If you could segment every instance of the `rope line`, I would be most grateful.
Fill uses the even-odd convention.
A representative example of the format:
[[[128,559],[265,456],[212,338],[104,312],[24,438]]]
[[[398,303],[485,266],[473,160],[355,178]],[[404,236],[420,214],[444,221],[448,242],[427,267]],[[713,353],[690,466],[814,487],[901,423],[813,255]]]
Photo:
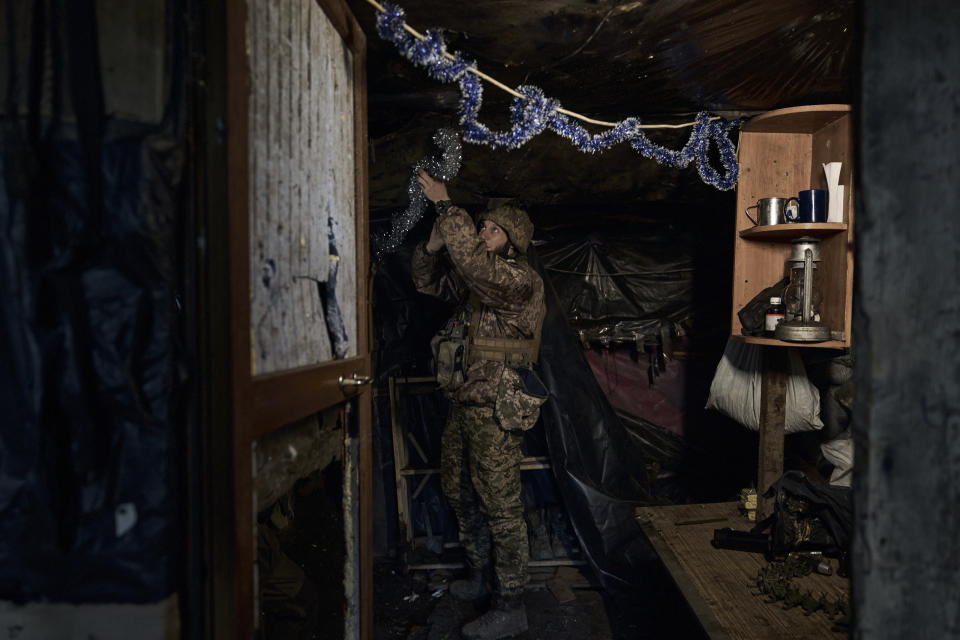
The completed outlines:
[[[510,87],[472,66],[468,66],[465,70],[518,98],[526,97]],[[555,111],[588,123],[608,127],[615,127],[618,123],[599,120],[590,118],[564,108],[560,108]],[[639,124],[637,128],[646,129],[677,129],[689,127],[699,124],[695,121],[678,124]],[[403,29],[423,42],[427,37],[411,27],[404,20]],[[375,0],[365,0],[380,12],[385,12],[385,8]],[[443,56],[452,61],[456,61],[455,57],[448,52],[444,51]],[[712,120],[721,119],[718,115],[709,119]]]

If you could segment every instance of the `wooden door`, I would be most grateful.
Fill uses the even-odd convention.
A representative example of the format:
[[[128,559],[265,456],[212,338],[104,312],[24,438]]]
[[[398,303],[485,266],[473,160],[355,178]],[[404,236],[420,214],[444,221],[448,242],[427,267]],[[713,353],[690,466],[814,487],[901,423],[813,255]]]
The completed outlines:
[[[372,638],[371,419],[369,381],[371,370],[368,333],[368,241],[365,60],[365,37],[343,0],[250,0],[227,3],[227,131],[232,379],[235,590],[237,638],[250,639],[254,629],[255,508],[252,493],[252,446],[256,438],[305,417],[339,405],[356,410],[360,500],[360,636]]]

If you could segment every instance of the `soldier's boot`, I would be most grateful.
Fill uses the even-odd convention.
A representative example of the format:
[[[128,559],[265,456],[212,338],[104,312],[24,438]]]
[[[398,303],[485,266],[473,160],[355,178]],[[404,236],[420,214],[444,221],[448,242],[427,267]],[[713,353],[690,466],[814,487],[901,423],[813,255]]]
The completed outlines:
[[[464,626],[461,631],[463,636],[466,640],[498,640],[515,636],[527,631],[528,623],[525,608],[520,595],[499,597],[492,608],[478,618]]]
[[[449,592],[457,599],[465,602],[477,600],[487,595],[488,591],[487,589],[485,575],[486,571],[475,569],[469,569],[466,577],[452,582],[449,587]]]

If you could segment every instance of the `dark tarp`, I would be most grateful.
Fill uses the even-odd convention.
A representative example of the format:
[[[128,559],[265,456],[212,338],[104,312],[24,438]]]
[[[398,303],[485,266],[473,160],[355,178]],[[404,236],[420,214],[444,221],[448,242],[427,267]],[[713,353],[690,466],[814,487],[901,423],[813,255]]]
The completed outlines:
[[[627,344],[639,348],[660,344],[668,353],[673,339],[684,335],[700,341],[728,333],[729,288],[732,259],[730,238],[734,232],[725,199],[707,207],[687,203],[647,204],[617,213],[586,209],[572,221],[538,232],[536,244],[545,275],[554,285],[559,306],[585,346]]]
[[[184,47],[182,23],[171,19],[166,28],[171,48],[169,105],[159,127],[105,117],[93,2],[53,3],[62,22],[43,14],[45,3],[35,3],[30,56],[8,58],[6,108],[0,131],[0,256],[0,364],[3,368],[0,402],[4,425],[0,441],[0,598],[17,601],[152,602],[176,591],[178,563],[178,435],[184,432],[185,367],[180,296],[183,149],[181,132]],[[51,89],[35,73],[46,68],[44,35],[52,38],[53,114],[41,111],[42,91]],[[29,84],[28,117],[19,118],[16,88]],[[59,100],[70,100],[75,121],[61,121]],[[8,36],[31,23],[13,24],[14,11],[6,13]],[[183,15],[178,2],[168,15]]]
[[[635,507],[663,502],[648,469],[668,459],[659,447],[643,446],[648,443],[632,438],[607,400],[586,362],[579,340],[567,323],[555,288],[539,262],[535,251],[531,251],[531,264],[543,275],[547,293],[547,313],[542,334],[540,365],[541,376],[552,394],[543,408],[542,416],[553,472],[573,526],[589,560],[608,585],[611,580],[622,585],[638,584],[643,580],[639,572],[654,556],[635,518]]]
[[[665,333],[670,336],[683,335],[693,313],[693,259],[687,244],[672,237],[669,242],[662,231],[650,230],[645,233],[603,233],[577,234],[571,238],[560,237],[537,246],[545,269],[557,292],[556,301],[584,342],[639,342]]]

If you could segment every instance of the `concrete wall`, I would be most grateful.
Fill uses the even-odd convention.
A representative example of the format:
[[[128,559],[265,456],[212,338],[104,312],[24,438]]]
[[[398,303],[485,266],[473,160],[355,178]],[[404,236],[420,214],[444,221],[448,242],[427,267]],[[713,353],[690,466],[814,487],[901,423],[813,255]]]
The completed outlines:
[[[960,295],[960,10],[957,0],[930,0],[921,2],[863,1],[862,8],[864,42],[860,114],[860,184],[856,235],[857,279],[855,289],[854,353],[856,358],[855,471],[856,529],[853,583],[857,638],[960,638]]]

